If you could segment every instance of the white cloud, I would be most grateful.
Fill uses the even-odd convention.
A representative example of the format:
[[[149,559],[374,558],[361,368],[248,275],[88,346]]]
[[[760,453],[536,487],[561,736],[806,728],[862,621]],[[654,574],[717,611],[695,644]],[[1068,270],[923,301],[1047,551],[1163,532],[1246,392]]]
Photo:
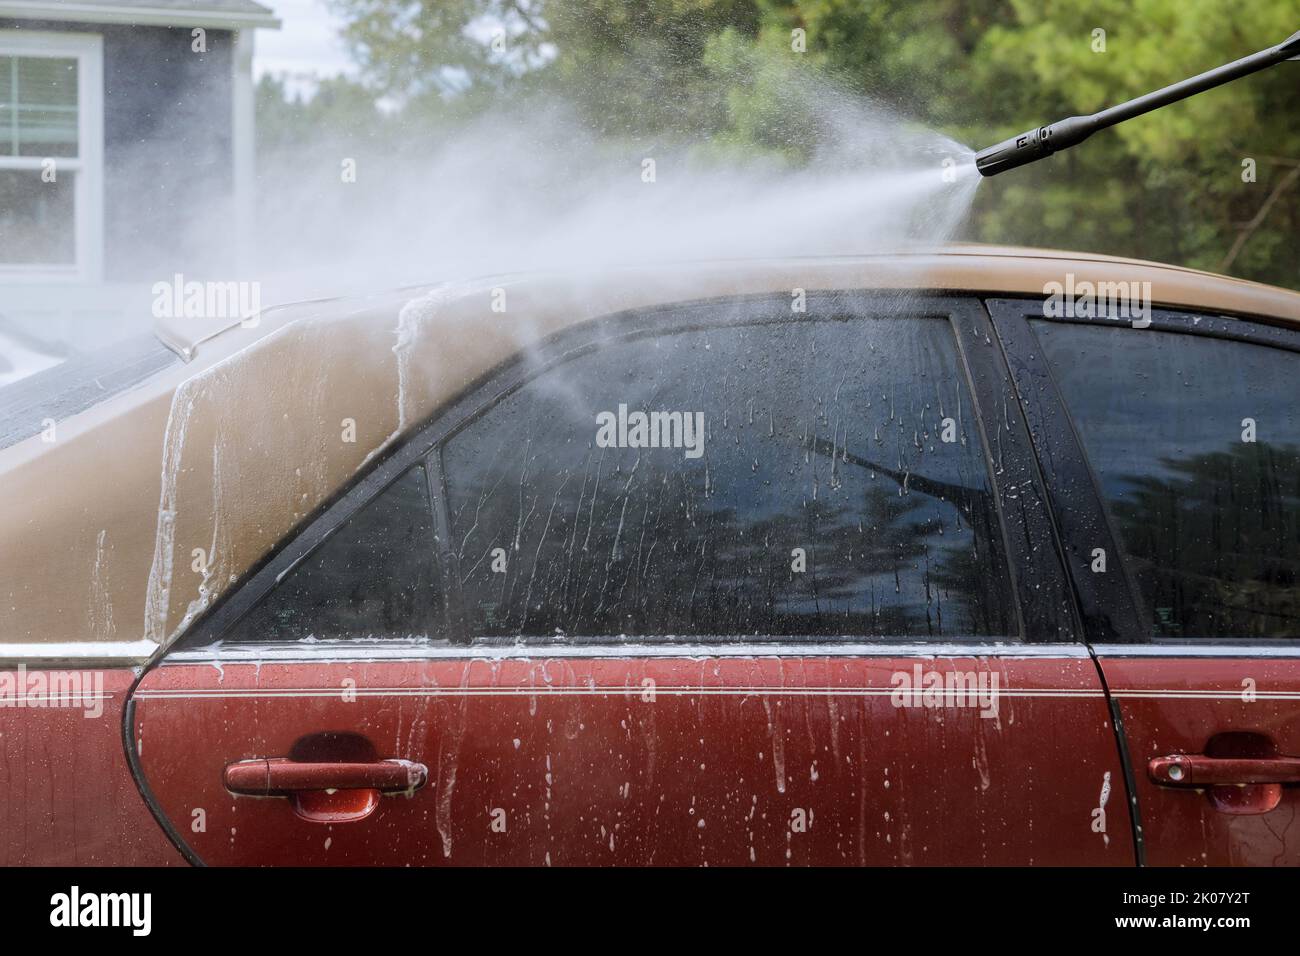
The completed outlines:
[[[282,23],[280,30],[259,30],[256,37],[254,64],[255,78],[270,73],[286,73],[303,80],[343,74],[354,75],[356,71],[338,34],[344,22],[328,8],[325,0],[263,0],[264,5],[271,7]]]

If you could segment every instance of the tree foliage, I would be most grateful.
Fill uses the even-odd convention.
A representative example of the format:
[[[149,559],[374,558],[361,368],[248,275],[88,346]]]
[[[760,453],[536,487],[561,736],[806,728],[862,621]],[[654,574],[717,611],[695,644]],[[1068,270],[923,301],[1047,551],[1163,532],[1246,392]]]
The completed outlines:
[[[1099,0],[1087,4],[1044,0],[502,0],[329,0],[347,21],[345,32],[371,99],[384,99],[412,118],[436,115],[444,124],[532,96],[561,98],[601,135],[704,143],[717,150],[766,151],[794,164],[806,160],[817,125],[790,91],[798,78],[813,73],[852,93],[868,96],[977,148],[1035,125],[1113,104],[1279,42],[1300,27],[1294,0],[1258,0],[1246,9],[1231,0]],[[1285,64],[1098,134],[1082,147],[983,184],[963,238],[1136,255],[1300,288],[1300,64]],[[263,98],[263,129],[295,122],[268,89]],[[338,116],[355,115],[356,103],[334,91]],[[806,49],[796,53],[792,31],[802,31]],[[1244,174],[1253,160],[1254,181]]]

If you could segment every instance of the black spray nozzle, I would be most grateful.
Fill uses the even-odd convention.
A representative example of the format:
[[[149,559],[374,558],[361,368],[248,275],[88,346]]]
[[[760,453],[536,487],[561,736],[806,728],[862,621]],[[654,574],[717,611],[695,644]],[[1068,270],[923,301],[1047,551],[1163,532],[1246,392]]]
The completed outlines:
[[[1266,68],[1284,60],[1300,58],[1300,30],[1281,44],[1148,94],[1087,116],[1075,116],[1025,132],[976,153],[976,167],[983,176],[990,176],[1037,160],[1080,143],[1095,132],[1153,110]]]

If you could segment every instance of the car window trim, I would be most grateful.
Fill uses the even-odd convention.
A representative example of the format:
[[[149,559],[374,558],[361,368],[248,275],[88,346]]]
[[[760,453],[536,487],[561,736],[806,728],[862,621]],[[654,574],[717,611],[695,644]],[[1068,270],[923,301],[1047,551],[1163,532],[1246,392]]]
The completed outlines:
[[[1072,599],[1059,607],[1045,608],[1041,597],[1057,588],[1069,595],[1050,523],[1042,517],[1046,509],[1033,506],[1031,499],[1042,501],[1041,483],[1028,451],[1028,432],[1015,402],[1004,363],[993,344],[992,330],[987,313],[977,298],[961,294],[921,295],[859,290],[809,290],[806,294],[807,313],[792,319],[787,298],[773,293],[668,304],[607,317],[597,339],[591,339],[590,324],[563,331],[552,340],[558,351],[553,355],[533,355],[518,361],[524,372],[456,415],[460,420],[439,439],[430,460],[438,471],[438,483],[445,489],[446,478],[441,459],[442,448],[450,440],[535,377],[605,346],[652,334],[670,334],[736,325],[789,324],[804,321],[851,321],[870,317],[869,309],[883,311],[886,322],[912,316],[946,320],[955,342],[997,514],[1019,635],[989,637],[992,643],[1018,637],[1021,645],[1033,642],[1032,634],[1048,634],[1054,626],[1053,640],[1078,640],[1079,632]],[[1011,452],[1000,463],[1007,480],[1000,480],[986,423],[989,409],[1000,393]],[[444,593],[457,602],[455,615],[463,622],[465,613],[458,581],[444,579]],[[758,307],[760,315],[718,316],[719,300],[734,306]],[[582,334],[572,348],[566,348],[568,333]],[[450,520],[444,511],[442,533],[450,535]],[[1026,607],[1038,612],[1026,621]],[[1018,507],[1008,507],[1016,497],[1023,499]]]
[[[1035,547],[1034,542],[1054,539],[1044,508],[1045,494],[1030,455],[1027,428],[1011,390],[1011,383],[994,340],[989,315],[978,299],[969,295],[904,294],[869,290],[809,290],[806,299],[810,313],[818,303],[828,312],[823,318],[807,313],[791,318],[788,296],[769,293],[686,301],[615,313],[571,326],[487,371],[377,458],[370,470],[357,473],[343,489],[303,520],[175,643],[178,652],[223,646],[224,637],[247,612],[344,523],[413,465],[424,464],[430,492],[445,608],[450,633],[458,633],[464,607],[450,570],[449,526],[441,452],[444,443],[527,382],[550,369],[607,345],[640,336],[740,325],[779,324],[806,321],[851,321],[854,317],[835,318],[853,308],[887,310],[887,321],[907,315],[945,319],[954,335],[998,513],[1020,634],[994,636],[971,647],[1072,644],[1082,638],[1072,620],[1062,623],[1050,640],[1033,641],[1033,634],[1044,634],[1052,616],[1035,600],[1032,623],[1025,620],[1026,602],[1042,592],[1043,584],[1066,586],[1056,547]],[[1010,433],[1023,432],[1024,439],[1003,452],[1000,474],[986,426],[992,410],[1004,417]],[[692,641],[671,645],[675,652],[716,645]],[[808,640],[802,647],[833,647],[846,642]],[[479,642],[454,644],[470,652],[490,646]],[[1002,406],[983,407],[1000,392]],[[326,648],[335,642],[321,642],[313,647]],[[858,635],[850,643],[863,644]]]

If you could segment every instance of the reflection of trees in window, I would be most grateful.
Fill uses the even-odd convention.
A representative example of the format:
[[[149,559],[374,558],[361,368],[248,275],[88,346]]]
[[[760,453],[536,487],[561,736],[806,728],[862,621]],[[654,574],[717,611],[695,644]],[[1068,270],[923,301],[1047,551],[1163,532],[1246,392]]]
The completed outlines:
[[[585,357],[556,373],[564,388],[533,382],[449,442],[444,452],[454,547],[472,632],[481,635],[712,635],[736,637],[797,634],[934,637],[1011,634],[1005,563],[981,454],[972,444],[938,442],[939,410],[964,406],[950,331],[937,320],[922,320],[923,334],[902,320],[890,324],[896,353],[854,365],[873,326],[828,323],[715,331],[706,349],[668,344],[681,335],[623,348],[656,349],[664,363],[652,371],[616,352]],[[703,459],[686,460],[679,449],[593,448],[593,412],[642,395],[635,407],[705,409],[708,434]],[[729,360],[761,346],[764,359],[738,371]],[[507,555],[505,572],[491,570],[497,547]],[[796,547],[806,553],[806,571],[791,569]],[[829,355],[843,371],[826,385]],[[778,327],[792,342],[764,342]],[[938,367],[916,372],[918,360]],[[770,356],[792,356],[784,367]]]
[[[945,502],[911,486],[905,494],[883,473],[861,487],[856,504],[807,500],[788,511],[747,519],[737,508],[716,505],[707,493],[703,473],[654,474],[640,481],[644,459],[605,474],[595,453],[579,469],[565,470],[549,483],[539,476],[504,493],[501,485],[475,489],[475,514],[456,517],[466,548],[460,555],[464,589],[483,616],[484,633],[495,634],[701,634],[759,635],[801,633],[926,636],[1009,633],[1003,582],[989,571],[1001,560],[988,493],[967,489]],[[491,550],[500,546],[508,553],[507,573],[491,573]],[[792,549],[806,550],[807,571],[792,571]],[[507,533],[480,535],[485,527]]]
[[[424,468],[418,465],[405,473],[343,524],[284,578],[236,627],[231,639],[249,642],[293,641],[311,637],[316,639],[420,636],[442,633],[442,605],[436,575],[434,531]]]
[[[1297,594],[1297,561],[1300,557],[1300,450],[1300,421],[1292,400],[1299,356],[1290,350],[1243,341],[1155,331],[1136,332],[1107,324],[1082,324],[1036,321],[1032,324],[1101,486],[1156,635],[1187,638],[1300,638],[1300,611]],[[1259,442],[1243,440],[1247,419],[1260,423]]]
[[[1262,443],[1232,443],[1223,451],[1160,459],[1161,473],[1125,475],[1126,491],[1111,500],[1112,512],[1153,617],[1154,633],[1166,636],[1284,638],[1300,637],[1300,446]]]

